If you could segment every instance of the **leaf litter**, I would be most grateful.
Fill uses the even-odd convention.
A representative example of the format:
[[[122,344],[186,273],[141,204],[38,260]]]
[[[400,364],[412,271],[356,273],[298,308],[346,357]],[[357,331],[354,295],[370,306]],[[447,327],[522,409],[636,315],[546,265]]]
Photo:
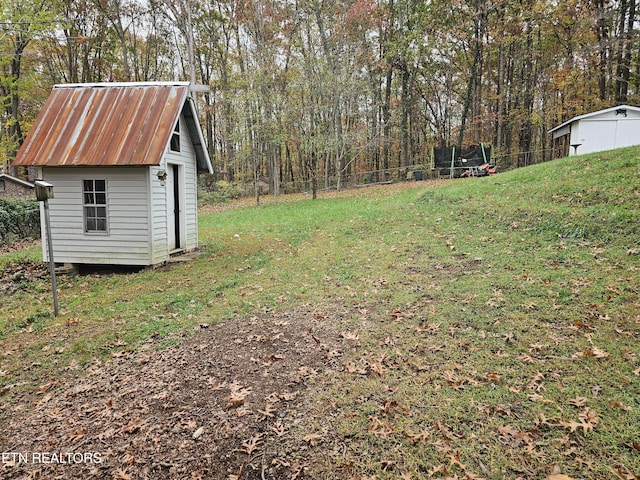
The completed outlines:
[[[407,279],[396,280],[391,271],[361,279],[372,301],[351,307],[352,322],[343,322],[341,316],[307,310],[243,319],[230,319],[176,346],[156,353],[123,351],[107,363],[90,365],[87,377],[55,375],[55,383],[43,377],[44,392],[28,394],[0,406],[2,443],[13,448],[100,448],[105,460],[98,466],[15,466],[0,472],[2,478],[42,477],[111,478],[377,478],[506,478],[521,479],[612,478],[637,479],[640,466],[637,414],[639,307],[636,287],[624,289],[612,283],[602,304],[584,304],[578,297],[598,282],[584,278],[584,259],[561,242],[547,248],[549,270],[562,270],[562,279],[543,279],[512,267],[493,260],[494,280],[484,282],[484,290],[455,291],[447,285],[462,282],[472,266],[476,280],[486,278],[479,264],[471,265],[456,253],[434,266],[429,258],[423,266],[397,258],[393,269],[407,272]],[[413,301],[383,303],[393,292],[410,289]],[[622,271],[621,264],[606,265],[594,248],[599,266]],[[466,247],[461,234],[456,240],[457,252]],[[345,285],[351,299],[358,288]],[[579,266],[579,273],[566,268],[569,262]],[[619,344],[609,340],[615,330]],[[626,423],[627,432],[614,431]]]
[[[320,319],[309,309],[301,306],[299,311],[274,313],[242,322],[230,319],[220,324],[202,327],[178,346],[158,349],[157,340],[150,340],[135,351],[112,356],[108,361],[96,361],[83,372],[80,367],[70,368],[66,375],[50,379],[30,391],[3,398],[0,408],[0,443],[6,452],[98,452],[102,462],[60,464],[0,463],[0,477],[4,479],[39,478],[126,478],[135,479],[158,478],[176,479],[193,478],[221,479],[234,478],[287,478],[302,475],[309,465],[304,452],[320,442],[327,432],[295,436],[292,432],[306,420],[306,390],[316,377],[342,368],[340,358],[348,342],[333,329],[337,320],[330,315]]]

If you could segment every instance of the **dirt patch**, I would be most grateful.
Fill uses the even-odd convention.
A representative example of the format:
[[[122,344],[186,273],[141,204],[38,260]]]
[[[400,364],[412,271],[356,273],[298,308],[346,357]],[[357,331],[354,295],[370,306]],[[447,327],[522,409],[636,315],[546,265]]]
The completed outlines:
[[[26,260],[24,261],[16,261],[6,266],[0,270],[0,295],[10,295],[19,290],[24,289],[35,282],[50,278],[48,267],[46,264]]]
[[[24,240],[18,241],[7,244],[0,245],[0,254],[16,252],[30,247],[41,243],[41,239],[26,239]]]
[[[179,345],[158,349],[161,339],[150,340],[135,352],[115,351],[108,362],[96,362],[86,367],[71,365],[63,376],[49,380],[33,391],[4,398],[0,407],[0,442],[4,456],[0,466],[0,476],[4,479],[32,478],[167,479],[299,478],[308,464],[309,445],[315,440],[300,433],[305,423],[307,392],[310,385],[341,368],[340,359],[348,346],[337,331],[340,320],[302,308],[294,312],[266,314],[259,318],[231,319],[217,325],[203,326]]]

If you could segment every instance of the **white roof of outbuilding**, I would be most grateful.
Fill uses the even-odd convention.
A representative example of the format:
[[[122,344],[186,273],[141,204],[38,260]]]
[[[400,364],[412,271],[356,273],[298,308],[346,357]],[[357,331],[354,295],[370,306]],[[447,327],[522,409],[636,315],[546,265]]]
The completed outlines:
[[[548,131],[549,134],[566,126],[576,121],[599,115],[617,111],[618,110],[632,110],[640,112],[640,107],[633,106],[627,105],[620,105],[609,108],[577,116],[559,125]]]

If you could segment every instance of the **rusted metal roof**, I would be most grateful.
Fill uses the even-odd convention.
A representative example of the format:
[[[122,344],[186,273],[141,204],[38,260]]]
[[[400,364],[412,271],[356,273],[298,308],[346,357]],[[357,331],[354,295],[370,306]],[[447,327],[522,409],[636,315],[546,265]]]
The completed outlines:
[[[17,166],[114,166],[159,165],[167,147],[169,140],[180,114],[185,109],[187,123],[196,123],[188,126],[197,157],[199,170],[204,171],[210,170],[210,161],[203,143],[201,130],[190,99],[188,82],[156,82],[152,83],[112,83],[55,85],[13,163]]]

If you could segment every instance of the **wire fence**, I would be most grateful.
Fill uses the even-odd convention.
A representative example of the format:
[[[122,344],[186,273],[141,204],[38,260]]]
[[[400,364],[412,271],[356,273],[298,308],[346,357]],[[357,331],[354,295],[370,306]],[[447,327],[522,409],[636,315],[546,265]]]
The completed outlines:
[[[550,149],[543,149],[517,153],[510,153],[494,156],[493,160],[503,172],[510,169],[524,167],[531,165],[545,162],[551,160],[553,151]]]
[[[317,191],[365,187],[404,181],[418,181],[439,178],[457,178],[470,169],[466,166],[455,166],[452,171],[450,167],[444,168],[435,168],[432,158],[428,162],[407,166],[343,174],[339,179],[337,175],[319,177],[316,182]],[[548,161],[552,159],[552,150],[534,150],[525,152],[501,154],[492,156],[490,162],[496,165],[498,172],[510,170]],[[309,179],[290,182],[280,182],[277,190],[279,194],[312,192],[312,183]],[[259,182],[258,187],[261,194],[274,194],[273,180]],[[245,196],[255,196],[255,186],[252,182],[242,185]]]

